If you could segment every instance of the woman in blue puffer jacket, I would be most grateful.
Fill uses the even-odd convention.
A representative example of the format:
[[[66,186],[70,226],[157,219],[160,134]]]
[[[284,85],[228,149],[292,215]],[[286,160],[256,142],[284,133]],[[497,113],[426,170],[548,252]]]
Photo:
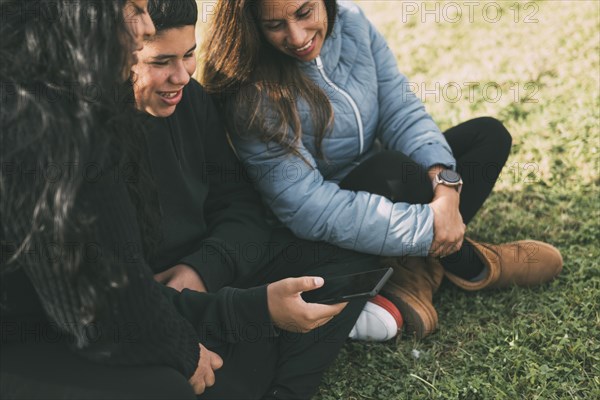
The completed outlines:
[[[437,328],[437,315],[430,299],[445,275],[463,289],[474,290],[511,284],[529,285],[549,281],[561,271],[562,259],[557,249],[543,242],[523,241],[494,246],[464,237],[466,225],[475,215],[491,192],[510,151],[511,137],[502,124],[493,118],[479,118],[459,125],[442,134],[419,100],[410,90],[408,80],[398,71],[395,58],[383,37],[356,4],[332,0],[292,1],[249,0],[223,1],[218,3],[206,44],[206,62],[203,79],[207,89],[218,95],[235,150],[276,218],[301,238],[328,242],[344,248],[389,257],[383,261],[394,266],[396,272],[384,290],[401,311],[409,331],[421,338]],[[535,254],[540,263],[513,255],[518,254]]]

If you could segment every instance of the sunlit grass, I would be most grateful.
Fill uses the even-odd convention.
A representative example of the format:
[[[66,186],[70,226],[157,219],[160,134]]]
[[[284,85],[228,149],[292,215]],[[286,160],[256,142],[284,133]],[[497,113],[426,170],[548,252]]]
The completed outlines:
[[[497,243],[530,237],[556,244],[564,254],[565,268],[559,280],[539,288],[468,294],[445,283],[434,301],[440,317],[440,331],[420,343],[404,338],[388,344],[349,343],[327,375],[318,399],[600,399],[600,249],[599,173],[600,121],[600,20],[598,1],[502,2],[472,2],[471,21],[467,2],[357,1],[386,37],[400,67],[442,130],[474,117],[489,115],[502,120],[513,136],[514,148],[495,191],[468,231],[472,236]],[[502,17],[494,23],[496,8],[502,8]],[[417,360],[412,355],[413,348],[421,352]],[[438,7],[439,13],[423,14]],[[453,10],[462,10],[461,20]]]

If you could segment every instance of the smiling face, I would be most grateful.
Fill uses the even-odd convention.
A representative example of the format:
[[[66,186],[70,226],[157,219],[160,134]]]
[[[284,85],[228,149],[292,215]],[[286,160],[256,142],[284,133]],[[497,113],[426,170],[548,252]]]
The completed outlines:
[[[328,23],[324,0],[286,0],[282,1],[260,0],[259,27],[268,42],[281,52],[303,61],[312,61],[319,55],[327,34]]]
[[[185,26],[180,28],[174,28],[161,31],[151,40],[145,42],[144,48],[138,54],[139,62],[132,67],[132,77],[137,109],[158,117],[168,117],[174,112],[182,97],[182,89],[189,83],[190,79],[196,68],[196,62],[194,51],[196,49],[195,26]]]

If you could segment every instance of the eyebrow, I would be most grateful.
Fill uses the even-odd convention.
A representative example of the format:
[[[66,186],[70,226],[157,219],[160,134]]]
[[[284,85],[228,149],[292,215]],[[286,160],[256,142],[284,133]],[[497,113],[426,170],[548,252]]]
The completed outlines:
[[[298,7],[294,14],[296,13],[303,8],[309,3],[313,0],[306,0],[302,5]],[[264,18],[260,20],[263,22],[281,21],[283,19],[264,19]]]
[[[128,0],[128,2],[132,4],[136,7],[143,9],[146,9],[148,4],[148,1],[138,0]]]
[[[151,57],[155,60],[165,60],[169,59],[176,58],[179,56],[175,54],[161,54],[154,57]],[[185,52],[185,54],[187,54],[193,51],[197,48],[197,44],[193,44],[195,45]]]

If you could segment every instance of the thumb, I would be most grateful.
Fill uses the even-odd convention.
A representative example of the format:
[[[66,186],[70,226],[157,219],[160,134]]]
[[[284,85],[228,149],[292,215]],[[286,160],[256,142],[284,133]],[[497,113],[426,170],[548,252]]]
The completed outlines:
[[[323,286],[325,280],[321,277],[301,277],[299,278],[293,278],[290,287],[295,293],[303,292],[313,290]]]
[[[169,276],[167,272],[168,271],[164,271],[154,275],[154,278],[157,282],[165,284],[169,279]]]
[[[221,368],[223,364],[223,360],[222,359],[217,353],[211,352],[211,362],[210,360],[211,368],[214,370],[220,369]]]

